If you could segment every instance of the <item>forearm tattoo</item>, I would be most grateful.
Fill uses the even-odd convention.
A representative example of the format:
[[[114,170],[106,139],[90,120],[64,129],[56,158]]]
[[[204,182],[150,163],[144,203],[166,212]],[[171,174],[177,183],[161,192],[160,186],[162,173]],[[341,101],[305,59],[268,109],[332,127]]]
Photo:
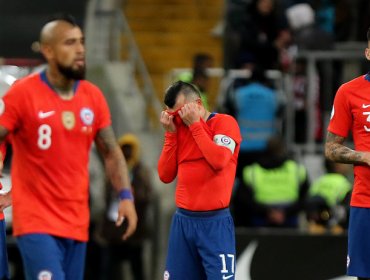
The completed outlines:
[[[126,162],[120,149],[116,141],[114,133],[112,128],[108,127],[103,129],[98,132],[96,139],[96,143],[99,151],[104,159],[107,175],[111,182],[114,187],[118,190],[124,186],[130,186],[129,182]]]
[[[363,163],[362,159],[363,155],[361,152],[357,152],[343,145],[345,138],[334,134],[329,132],[328,131],[325,147],[325,156],[329,159],[337,162],[344,163],[352,164],[355,163]]]
[[[111,126],[108,127],[103,129],[101,129],[98,133],[96,139],[96,143],[100,151],[104,154],[109,152],[110,151],[114,150],[117,146],[117,145],[113,130]]]

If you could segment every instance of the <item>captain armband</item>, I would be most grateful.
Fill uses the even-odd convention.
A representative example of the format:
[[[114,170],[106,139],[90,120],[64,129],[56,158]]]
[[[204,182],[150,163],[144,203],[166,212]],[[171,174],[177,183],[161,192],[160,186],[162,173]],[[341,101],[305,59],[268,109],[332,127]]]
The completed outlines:
[[[233,154],[235,150],[236,144],[234,140],[228,136],[220,134],[218,134],[214,136],[213,140],[217,145],[222,146],[223,146],[229,149],[232,153]]]
[[[127,188],[123,189],[119,192],[119,196],[120,200],[128,199],[129,200],[134,200],[134,199],[133,195],[130,189],[125,189]]]

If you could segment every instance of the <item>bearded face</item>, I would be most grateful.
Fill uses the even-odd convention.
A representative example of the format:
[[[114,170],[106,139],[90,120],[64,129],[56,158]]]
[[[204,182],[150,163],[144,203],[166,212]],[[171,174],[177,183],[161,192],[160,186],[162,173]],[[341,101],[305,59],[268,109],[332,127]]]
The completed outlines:
[[[85,79],[85,68],[86,70],[84,63],[83,65],[73,66],[65,66],[60,63],[57,63],[58,70],[68,79],[79,80]]]

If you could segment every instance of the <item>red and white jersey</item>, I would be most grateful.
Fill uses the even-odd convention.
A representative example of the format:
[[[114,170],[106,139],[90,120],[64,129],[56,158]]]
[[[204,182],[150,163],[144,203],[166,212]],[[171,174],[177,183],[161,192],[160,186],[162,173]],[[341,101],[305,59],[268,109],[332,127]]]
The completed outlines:
[[[44,233],[84,241],[88,239],[89,214],[88,199],[88,164],[90,148],[98,130],[109,126],[111,122],[109,110],[105,99],[101,91],[88,81],[83,80],[76,82],[74,98],[64,101],[52,88],[44,72],[40,74],[34,74],[18,81],[12,86],[4,97],[1,108],[0,125],[9,130],[13,151],[11,171],[12,184],[13,218],[13,228],[15,236],[30,233]]]
[[[328,131],[335,134],[346,138],[351,130],[352,132],[354,143],[354,147],[356,151],[365,151],[370,152],[370,76],[367,74],[354,79],[342,85],[338,90],[335,97],[330,122],[328,127]],[[363,165],[354,165],[354,184],[351,202],[351,206],[364,207],[370,207],[370,167]]]

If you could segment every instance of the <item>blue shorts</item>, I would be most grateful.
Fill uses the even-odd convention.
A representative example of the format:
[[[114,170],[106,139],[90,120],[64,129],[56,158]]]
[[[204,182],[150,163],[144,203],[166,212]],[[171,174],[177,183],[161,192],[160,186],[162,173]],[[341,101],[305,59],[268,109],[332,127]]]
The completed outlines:
[[[17,244],[21,254],[23,262],[25,275],[27,280],[42,279],[65,280],[73,279],[74,280],[83,280],[86,249],[86,242],[82,242],[70,239],[61,238],[46,234],[27,234],[17,237]]]
[[[8,267],[7,249],[6,240],[6,231],[5,220],[0,220],[0,280],[3,280],[10,279]]]
[[[370,278],[370,208],[350,207],[350,215],[348,233],[348,245],[347,268],[347,273],[349,276],[353,276],[365,278]]]
[[[166,269],[164,273],[164,280],[170,279],[181,280],[226,279],[233,280],[235,272],[235,237],[234,224],[229,209],[199,212],[188,211],[183,209],[178,209],[173,217],[170,231]]]

